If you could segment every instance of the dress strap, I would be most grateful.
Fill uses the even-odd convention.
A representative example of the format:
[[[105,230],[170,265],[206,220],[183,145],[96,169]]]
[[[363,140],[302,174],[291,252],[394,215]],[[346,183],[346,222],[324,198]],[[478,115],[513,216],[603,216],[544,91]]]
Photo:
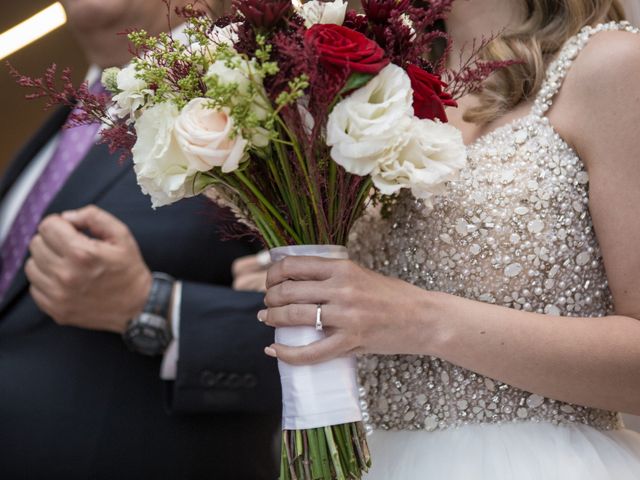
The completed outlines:
[[[554,97],[557,95],[570,68],[573,62],[580,52],[586,45],[591,37],[596,34],[603,31],[626,31],[634,33],[640,33],[640,29],[633,26],[627,21],[619,22],[601,23],[594,27],[586,26],[576,35],[567,40],[561,49],[557,57],[549,66],[547,70],[545,79],[537,95],[532,111],[533,115],[541,117],[545,115],[552,105]]]

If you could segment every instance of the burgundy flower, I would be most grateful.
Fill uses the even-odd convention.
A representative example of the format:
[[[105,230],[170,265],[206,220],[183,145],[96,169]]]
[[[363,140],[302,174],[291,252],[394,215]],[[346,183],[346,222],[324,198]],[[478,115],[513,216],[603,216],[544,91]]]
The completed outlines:
[[[346,70],[349,74],[357,72],[375,75],[389,64],[389,59],[385,58],[385,53],[375,41],[371,40],[362,34],[342,26],[330,24],[316,24],[306,31],[304,41],[306,46],[316,49],[321,63],[326,67]]]
[[[233,5],[248,21],[252,25],[257,28],[263,28],[268,29],[273,27],[282,19],[293,12],[293,6],[291,0],[234,0]]]
[[[365,34],[367,33],[369,26],[367,18],[365,15],[361,14],[354,10],[348,10],[345,17],[345,21],[343,22],[343,26],[359,32]]]
[[[365,13],[371,23],[385,24],[389,23],[390,18],[393,11],[404,12],[410,5],[410,0],[362,0],[362,6]]]
[[[409,65],[406,70],[410,78],[414,96],[413,106],[415,115],[422,119],[438,119],[443,122],[448,122],[444,106],[450,106],[457,107],[457,103],[453,99],[449,93],[443,90],[447,88],[447,84],[441,80],[440,76],[432,74],[414,65]]]

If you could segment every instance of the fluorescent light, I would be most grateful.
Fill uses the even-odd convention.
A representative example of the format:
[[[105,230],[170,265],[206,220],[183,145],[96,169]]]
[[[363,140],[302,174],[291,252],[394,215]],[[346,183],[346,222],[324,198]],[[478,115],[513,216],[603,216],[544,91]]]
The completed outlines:
[[[66,23],[66,14],[61,4],[56,2],[33,16],[8,30],[0,35],[0,59],[4,58],[19,50],[42,37]]]

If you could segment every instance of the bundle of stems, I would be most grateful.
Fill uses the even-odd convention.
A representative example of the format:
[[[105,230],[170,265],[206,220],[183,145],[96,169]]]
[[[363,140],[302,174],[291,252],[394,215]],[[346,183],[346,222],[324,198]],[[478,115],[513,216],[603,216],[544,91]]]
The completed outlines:
[[[362,422],[350,423],[304,430],[285,430],[283,433],[280,480],[353,480],[361,478],[363,472],[367,472],[371,464],[371,459]]]
[[[276,116],[277,135],[272,138],[268,149],[252,153],[256,157],[231,175],[213,171],[205,173],[208,183],[216,182],[215,195],[222,196],[236,210],[236,214],[254,227],[269,248],[293,245],[346,245],[350,231],[375,194],[370,177],[362,177],[348,173],[332,159],[320,131],[304,131],[303,122],[296,108],[286,108]],[[300,430],[284,430],[282,435],[280,480],[358,480],[370,468],[371,458],[362,421],[336,425]],[[317,128],[322,130],[325,126],[320,119]]]

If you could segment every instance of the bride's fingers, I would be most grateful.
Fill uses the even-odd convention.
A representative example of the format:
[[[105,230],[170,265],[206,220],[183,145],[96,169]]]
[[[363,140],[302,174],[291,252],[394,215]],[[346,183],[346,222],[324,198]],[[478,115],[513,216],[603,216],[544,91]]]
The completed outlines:
[[[313,281],[298,281],[288,280],[268,288],[265,298],[265,305],[270,308],[276,307],[280,307],[292,304],[323,304],[328,302],[328,296],[327,289],[323,287],[321,282]]]
[[[274,327],[301,326],[315,326],[318,309],[318,305],[298,304],[287,305],[287,306],[265,309],[258,312],[258,319],[268,325]],[[322,304],[320,313],[322,325],[326,327],[334,326],[332,322],[331,306]]]
[[[267,278],[267,287],[269,288],[288,280],[325,280],[331,277],[336,264],[341,261],[327,259],[318,257],[288,257],[275,263],[269,268]]]
[[[346,336],[338,334],[327,336],[326,338],[302,347],[292,347],[279,344],[273,344],[265,349],[265,353],[270,356],[292,365],[309,365],[323,362],[345,355],[353,349],[349,347],[349,341]]]

